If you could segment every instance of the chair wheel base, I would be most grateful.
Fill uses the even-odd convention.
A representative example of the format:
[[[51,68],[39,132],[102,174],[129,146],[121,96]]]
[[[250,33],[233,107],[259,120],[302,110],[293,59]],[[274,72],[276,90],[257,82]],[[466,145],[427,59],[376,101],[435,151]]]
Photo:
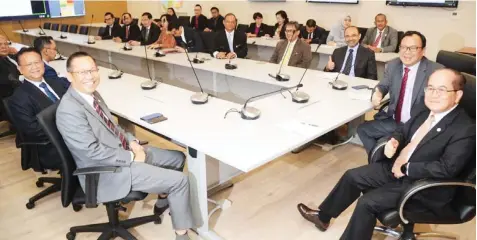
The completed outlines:
[[[36,185],[39,189],[40,188],[44,186],[44,183],[43,182],[38,180],[37,182],[36,180]]]
[[[35,203],[31,202],[29,202],[26,204],[26,208],[29,209],[33,209],[35,207]]]
[[[82,208],[82,205],[74,205],[73,203],[73,209],[75,212],[79,212]]]
[[[74,240],[76,236],[76,233],[72,232],[68,232],[66,235],[67,240]]]

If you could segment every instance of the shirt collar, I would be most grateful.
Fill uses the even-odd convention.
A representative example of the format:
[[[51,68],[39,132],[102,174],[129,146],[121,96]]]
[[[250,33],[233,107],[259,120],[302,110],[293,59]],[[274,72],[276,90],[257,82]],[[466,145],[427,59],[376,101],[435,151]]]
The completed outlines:
[[[386,31],[387,27],[387,26],[382,30],[378,30],[380,29],[376,28],[377,32],[378,35],[380,31],[383,33]]]
[[[403,70],[407,67],[408,69],[409,67],[410,71],[415,72],[417,72],[417,70],[419,67],[421,61],[417,62],[417,63],[413,65],[408,67],[403,64]]]
[[[348,49],[348,53],[350,49],[353,49],[353,53],[356,53],[359,46],[359,42],[357,45],[351,48],[348,46],[347,51]]]
[[[228,36],[229,34],[233,36],[235,31],[236,30],[234,30],[230,32],[229,33],[226,29],[225,31]]]
[[[94,97],[92,95],[83,93],[73,88],[90,106],[93,106],[94,101]]]
[[[46,83],[44,79],[43,78],[41,82],[29,80],[30,79],[25,78],[24,80],[25,80],[39,88],[40,88],[40,84],[42,83]]]
[[[184,27],[181,26],[182,29],[181,36],[184,40],[185,38],[185,31]]]
[[[437,124],[440,120],[441,120],[452,111],[459,105],[457,103],[455,106],[448,110],[444,112],[438,113],[431,113],[433,112],[429,113],[434,115],[434,121],[433,125]]]

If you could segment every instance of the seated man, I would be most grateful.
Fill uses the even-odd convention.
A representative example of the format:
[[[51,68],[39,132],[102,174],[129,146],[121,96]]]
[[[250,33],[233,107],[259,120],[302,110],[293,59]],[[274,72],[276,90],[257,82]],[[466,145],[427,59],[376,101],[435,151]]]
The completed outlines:
[[[282,64],[286,66],[291,66],[295,67],[308,68],[310,64],[312,59],[312,55],[310,45],[304,41],[298,38],[300,33],[299,29],[299,24],[294,21],[286,23],[285,28],[286,28],[285,33],[287,39],[279,41],[270,60],[271,63]]]
[[[133,20],[131,14],[129,13],[125,13],[122,15],[123,23],[124,24],[121,28],[117,37],[113,37],[113,41],[116,42],[128,42],[132,40],[137,40],[140,38],[141,32],[140,28],[137,24],[133,24]]]
[[[146,12],[144,14],[143,12],[141,19],[142,27],[139,38],[136,40],[130,40],[129,43],[130,45],[137,46],[142,45],[142,46],[146,45],[150,45],[154,43],[158,40],[159,37],[161,32],[160,27],[153,23],[152,17],[153,19],[152,13]]]
[[[326,30],[316,25],[316,21],[312,19],[308,19],[306,23],[305,29],[301,29],[301,37],[306,43],[311,44],[325,44],[326,42],[326,38],[324,38],[325,31]]]
[[[342,47],[335,49],[326,66],[324,71],[331,72],[337,72],[354,77],[358,77],[377,80],[377,70],[375,57],[375,53],[359,44],[360,35],[358,28],[354,26],[351,26],[345,29],[345,39],[347,46]]]
[[[372,50],[377,53],[384,52],[395,52],[398,42],[398,32],[393,28],[387,25],[386,15],[381,13],[375,16],[375,27],[369,28],[366,33],[365,37],[363,38],[362,45]]]
[[[381,161],[346,171],[337,184],[319,207],[319,210],[314,210],[301,203],[297,206],[300,213],[305,219],[313,223],[319,230],[324,231],[328,229],[331,218],[336,218],[356,200],[358,201],[347,227],[340,240],[352,239],[371,240],[376,222],[376,216],[385,211],[397,208],[402,194],[410,185],[419,180],[427,178],[453,179],[461,173],[468,162],[476,160],[472,158],[476,145],[475,123],[458,104],[462,97],[465,79],[459,72],[449,69],[441,69],[432,74],[425,88],[425,104],[427,108],[412,118],[394,133],[386,145],[384,151],[387,158]],[[428,211],[437,213],[445,207],[450,207],[449,204],[453,197],[455,189],[440,189],[435,191],[430,189],[424,194],[414,197],[408,208],[414,209],[418,205],[419,211]]]
[[[220,13],[218,8],[216,7],[212,7],[210,11],[212,16],[208,21],[207,26],[204,30],[205,32],[209,32],[214,31],[212,32],[220,31],[224,30],[224,18]]]
[[[374,116],[374,120],[363,123],[358,127],[357,132],[368,154],[369,155],[378,140],[393,133],[398,125],[405,123],[416,113],[423,107],[424,99],[424,88],[427,84],[429,76],[437,69],[443,66],[431,61],[424,57],[426,45],[426,39],[421,33],[414,31],[408,31],[404,35],[401,41],[400,46],[399,58],[388,63],[385,72],[384,77],[376,87],[372,96],[372,103],[375,107],[379,106],[384,96],[389,93],[390,102],[387,111],[383,111],[379,112]]]
[[[115,19],[114,14],[113,14],[110,12],[106,12],[104,16],[104,21],[106,24],[107,25],[105,30],[100,36],[96,36],[95,39],[98,40],[104,40],[113,39],[113,37],[116,37],[120,35],[121,28],[120,24],[115,22]]]
[[[175,38],[177,46],[173,51],[185,52],[184,47],[187,47],[188,52],[202,52],[204,48],[203,49],[203,44],[202,40],[197,31],[189,27],[183,27],[176,21],[168,24],[168,31],[172,31],[171,32]],[[168,51],[163,50],[166,52]]]
[[[207,26],[207,17],[202,14],[202,7],[200,4],[196,4],[194,8],[194,16],[191,17],[189,28],[190,27],[194,29],[199,32],[202,32]]]
[[[247,43],[247,38],[244,32],[235,31],[237,23],[237,20],[234,14],[229,13],[224,17],[224,21],[225,31],[219,31],[215,39],[215,45],[213,53],[213,57],[220,59],[229,59],[237,57],[240,58],[245,58],[248,52]]]
[[[17,68],[18,63],[14,60],[15,56],[10,54],[14,52],[9,46],[8,41],[6,37],[0,34],[0,100],[7,97],[11,96],[16,88],[21,85],[20,76],[21,75]],[[7,120],[3,104],[0,104],[0,121]],[[12,127],[8,132],[0,134],[0,137],[10,134],[15,133]]]
[[[66,89],[69,87],[70,83],[65,77],[60,77],[56,71],[56,70],[51,67],[48,63],[54,60],[58,52],[57,53],[56,43],[51,36],[40,36],[34,40],[34,47],[36,51],[40,53],[44,63],[44,76],[52,80],[60,82],[64,87]]]
[[[130,191],[138,191],[159,194],[159,198],[154,209],[154,213],[160,215],[170,206],[173,226],[176,231],[176,240],[188,240],[187,229],[194,227],[190,205],[188,177],[182,173],[184,165],[184,154],[180,152],[140,146],[134,136],[126,132],[112,121],[112,116],[106,104],[96,90],[100,82],[99,71],[94,59],[86,53],[78,52],[71,55],[67,61],[68,78],[71,82],[71,86],[65,94],[57,109],[56,118],[57,127],[73,157],[78,168],[101,166],[120,166],[122,171],[111,174],[100,174],[96,199],[100,202],[108,202],[123,198],[128,195]],[[83,190],[85,186],[85,177],[78,177]]]
[[[14,92],[9,101],[9,106],[15,126],[24,136],[26,141],[41,142],[45,142],[49,140],[38,122],[36,115],[46,108],[58,101],[63,96],[67,89],[57,79],[53,78],[44,77],[44,64],[39,53],[33,48],[23,48],[18,54],[18,68],[25,78],[24,82]],[[41,167],[47,169],[59,169],[61,162],[57,150],[52,144],[42,146],[37,146],[38,156]]]

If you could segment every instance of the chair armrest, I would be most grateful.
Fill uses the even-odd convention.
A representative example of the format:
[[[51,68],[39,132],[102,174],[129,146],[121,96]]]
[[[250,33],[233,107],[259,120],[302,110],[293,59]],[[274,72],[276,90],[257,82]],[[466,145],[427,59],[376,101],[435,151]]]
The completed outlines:
[[[91,167],[79,169],[75,170],[73,174],[74,176],[85,175],[85,206],[88,208],[93,208],[97,207],[97,191],[100,175],[100,174],[105,173],[115,173],[119,171],[121,167],[107,166],[102,167]]]
[[[380,111],[385,111],[385,112],[387,111],[387,107],[388,107],[390,103],[390,99],[388,98],[386,99],[385,99],[380,103],[381,104],[374,109]]]
[[[460,180],[450,179],[452,180],[429,179],[424,179],[416,182],[409,187],[404,193],[401,198],[399,202],[399,215],[401,220],[404,224],[408,224],[409,222],[403,215],[404,206],[412,196],[421,191],[429,188],[445,186],[454,186],[459,187],[457,186],[469,187],[475,189],[475,184],[473,183]]]
[[[26,146],[45,146],[51,143],[48,141],[44,141],[46,142],[22,142],[18,144],[19,147]]]
[[[378,140],[375,146],[368,157],[368,162],[369,164],[377,162],[387,158],[384,153],[384,150],[385,146],[389,139],[388,137],[385,137]]]

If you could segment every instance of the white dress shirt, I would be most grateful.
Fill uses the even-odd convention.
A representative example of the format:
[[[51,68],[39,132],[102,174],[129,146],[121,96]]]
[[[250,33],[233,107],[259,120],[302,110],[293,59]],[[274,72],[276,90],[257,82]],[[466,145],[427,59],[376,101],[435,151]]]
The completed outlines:
[[[187,46],[187,39],[186,41],[185,35],[185,31],[183,27],[182,26],[179,28],[182,28],[181,37],[182,41],[185,43],[186,43]]]
[[[60,99],[56,92],[54,91],[44,79],[40,82],[36,81],[32,81],[28,79],[25,78],[25,80],[29,82],[35,86],[39,89],[47,96],[46,91],[42,88],[40,86],[41,83],[45,83],[48,88],[57,98],[58,99]]]
[[[109,26],[109,36],[113,35],[112,34],[112,29],[114,25],[115,24],[111,25],[107,25]]]
[[[294,40],[296,41],[291,42],[287,40],[288,41],[287,46],[281,60],[280,59],[280,64],[281,66],[282,62],[287,54],[290,54],[290,56],[285,63],[284,61],[283,64],[284,66],[288,66],[289,61],[293,53],[293,50],[298,39]],[[288,51],[290,52],[287,52]]]
[[[420,62],[419,62],[414,65],[409,67],[406,67],[410,69],[410,70],[408,74],[408,78],[407,80],[405,93],[401,110],[401,123],[405,123],[410,119],[411,115],[411,111],[413,95],[413,91],[415,83],[415,81]],[[404,76],[406,66],[403,65],[403,75],[401,76]]]
[[[227,32],[229,31],[225,30],[226,37],[228,42],[229,48],[231,53],[234,53],[233,43],[234,39],[234,31],[235,33],[234,29],[232,32]],[[214,57],[216,58],[216,57],[219,52],[217,51],[216,50],[213,54]]]
[[[379,37],[379,33],[381,32],[381,38],[378,43],[376,47],[379,48],[381,48],[382,40],[384,37],[384,33],[387,27],[384,28],[384,29],[380,31],[378,28],[376,28],[376,36],[373,42],[374,43],[377,39]]]

